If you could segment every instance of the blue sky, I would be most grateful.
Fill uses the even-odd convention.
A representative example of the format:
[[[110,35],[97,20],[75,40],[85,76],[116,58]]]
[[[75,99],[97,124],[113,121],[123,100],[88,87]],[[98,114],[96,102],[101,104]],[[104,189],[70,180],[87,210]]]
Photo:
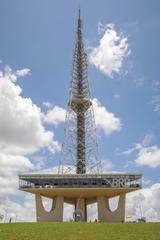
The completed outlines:
[[[106,112],[112,113],[119,123],[109,134],[104,130],[108,127],[99,122],[98,133],[98,138],[100,157],[106,164],[106,171],[137,172],[143,173],[145,182],[144,187],[149,189],[159,182],[160,152],[160,134],[159,130],[160,124],[160,93],[159,62],[160,50],[159,46],[160,38],[160,4],[158,0],[148,1],[124,1],[110,1],[106,0],[94,1],[89,0],[85,1],[70,0],[53,1],[49,0],[41,1],[0,0],[0,27],[1,31],[0,44],[0,70],[5,73],[6,65],[10,67],[7,74],[16,75],[17,79],[14,84],[21,87],[22,91],[20,95],[22,99],[30,98],[32,102],[45,118],[44,122],[38,118],[37,122],[44,127],[43,132],[41,128],[38,133],[43,135],[41,141],[35,140],[32,146],[28,144],[28,149],[24,152],[24,147],[18,153],[12,149],[8,154],[25,158],[23,168],[19,167],[18,172],[47,169],[57,165],[60,158],[60,151],[54,146],[63,142],[64,128],[63,111],[66,107],[69,96],[69,86],[71,78],[72,60],[75,38],[75,33],[78,7],[81,7],[83,23],[83,36],[89,59],[94,49],[98,49],[101,40],[109,28],[109,35],[115,32],[120,39],[113,43],[119,45],[121,40],[126,39],[125,44],[127,51],[123,53],[120,61],[122,65],[116,74],[114,67],[111,68],[111,75],[101,70],[101,58],[96,68],[94,60],[89,66],[89,79],[93,98],[98,99],[100,107]],[[23,204],[24,195],[15,195],[15,184],[10,192],[3,192],[3,199]],[[0,145],[7,144],[13,147],[20,148],[20,138],[13,138],[15,142],[10,144],[6,137],[5,126],[9,132],[7,125],[2,124],[0,130],[2,134]],[[47,115],[56,105],[60,108],[61,116],[58,120],[47,120]],[[48,150],[50,132],[54,133],[52,151]],[[15,72],[20,69],[31,69],[23,75]],[[27,103],[29,110],[22,120],[24,120],[28,113],[34,113]],[[49,102],[51,106],[47,108],[43,102]],[[98,32],[100,24],[104,29]],[[26,142],[25,133],[22,142]],[[17,130],[20,135],[24,131]],[[9,170],[13,173],[11,166]],[[108,24],[113,24],[110,28]],[[14,129],[14,119],[12,123]],[[160,209],[156,210],[160,214]]]

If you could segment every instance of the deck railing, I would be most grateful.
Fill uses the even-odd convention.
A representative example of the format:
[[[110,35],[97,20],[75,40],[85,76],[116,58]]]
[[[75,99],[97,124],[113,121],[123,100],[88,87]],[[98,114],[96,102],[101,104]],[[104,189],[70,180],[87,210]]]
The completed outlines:
[[[135,174],[135,175],[108,175],[101,174],[103,175],[95,175],[97,176],[89,175],[80,175],[82,176],[74,175],[66,175],[68,176],[62,175],[49,175],[51,176],[43,175],[20,175],[19,178],[19,187],[20,189],[29,188],[46,188],[44,189],[51,188],[49,189],[58,188],[136,188],[138,189],[142,187],[142,175]]]

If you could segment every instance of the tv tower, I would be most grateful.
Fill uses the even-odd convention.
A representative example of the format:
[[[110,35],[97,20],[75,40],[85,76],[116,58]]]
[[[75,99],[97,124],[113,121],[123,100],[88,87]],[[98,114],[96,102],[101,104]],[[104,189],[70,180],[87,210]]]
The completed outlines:
[[[73,58],[72,76],[70,88],[70,95],[66,117],[65,133],[64,142],[62,148],[62,158],[60,161],[58,173],[25,173],[19,175],[19,189],[23,191],[35,194],[36,204],[36,213],[37,221],[63,221],[63,213],[64,203],[72,204],[75,208],[73,214],[74,221],[87,221],[87,206],[94,203],[97,203],[98,220],[102,222],[121,222],[125,220],[125,199],[126,193],[138,190],[142,185],[142,174],[138,173],[102,173],[101,166],[101,162],[98,156],[98,151],[96,129],[92,102],[90,93],[87,69],[88,69],[87,55],[84,49],[82,34],[82,22],[79,8],[76,35],[76,40]],[[117,209],[113,212],[110,210],[109,203],[109,199],[115,196],[119,196],[119,201]],[[52,207],[49,212],[44,209],[42,196],[52,199]]]

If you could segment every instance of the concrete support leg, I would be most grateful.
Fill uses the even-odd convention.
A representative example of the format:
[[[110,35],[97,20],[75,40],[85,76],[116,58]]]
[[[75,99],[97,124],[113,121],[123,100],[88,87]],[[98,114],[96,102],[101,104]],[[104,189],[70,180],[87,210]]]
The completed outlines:
[[[42,199],[41,195],[37,194],[36,195],[36,214],[38,223],[40,221],[56,222],[60,222],[63,221],[63,208],[64,198],[60,196],[57,196],[57,197],[53,199],[52,206],[51,210],[49,212],[45,210],[43,206]]]
[[[97,197],[98,211],[98,217],[99,221],[104,222],[120,222],[125,221],[125,194],[121,194],[119,197],[119,200],[117,209],[115,211],[111,211],[109,205],[109,199],[103,196],[101,196]]]
[[[75,209],[76,214],[79,215],[80,218],[79,221],[87,221],[87,206],[86,202],[84,198],[80,198],[76,200]]]

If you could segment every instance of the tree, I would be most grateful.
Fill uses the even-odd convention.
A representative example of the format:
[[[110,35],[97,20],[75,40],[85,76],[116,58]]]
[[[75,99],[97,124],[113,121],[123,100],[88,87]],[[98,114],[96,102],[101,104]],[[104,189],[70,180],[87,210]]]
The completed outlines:
[[[4,215],[0,213],[0,221],[2,221],[4,217]]]

